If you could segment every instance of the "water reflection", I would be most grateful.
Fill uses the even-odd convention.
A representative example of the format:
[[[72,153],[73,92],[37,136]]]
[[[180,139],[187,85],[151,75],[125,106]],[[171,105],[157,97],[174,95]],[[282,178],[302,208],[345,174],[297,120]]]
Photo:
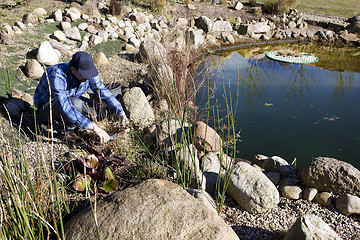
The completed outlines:
[[[281,63],[264,58],[260,58],[264,52],[262,48],[251,49],[248,53],[243,50],[226,54],[225,58],[218,56],[212,56],[206,60],[204,65],[214,70],[210,75],[205,87],[198,93],[196,102],[198,106],[205,106],[203,118],[211,117],[211,126],[226,128],[226,108],[232,108],[234,115],[236,132],[241,132],[240,142],[237,146],[238,157],[250,159],[257,153],[269,155],[279,155],[290,161],[296,157],[300,167],[306,165],[312,157],[323,156],[334,157],[344,161],[348,161],[359,168],[360,162],[355,160],[360,153],[360,129],[358,125],[360,118],[360,112],[356,110],[360,101],[360,73],[348,71],[345,69],[358,69],[357,63],[360,63],[359,57],[347,62],[352,66],[336,67],[342,71],[334,71],[335,62],[343,63],[352,54],[348,50],[341,54],[321,57],[318,63],[311,65]],[[318,48],[317,56],[331,51],[327,48]],[[301,50],[311,50],[311,46],[300,46]],[[269,51],[275,49],[268,46],[264,50]],[[209,115],[206,109],[212,109]],[[252,58],[247,60],[244,56]]]
[[[354,74],[350,74],[346,72],[334,72],[334,75],[337,75],[336,80],[336,82],[333,97],[343,99],[345,95],[345,91],[351,91],[352,88],[354,83]]]

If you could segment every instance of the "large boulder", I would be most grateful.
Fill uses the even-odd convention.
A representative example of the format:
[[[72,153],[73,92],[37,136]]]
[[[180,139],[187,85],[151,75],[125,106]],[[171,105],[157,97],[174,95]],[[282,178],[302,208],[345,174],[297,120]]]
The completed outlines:
[[[360,198],[356,196],[348,194],[341,194],[336,200],[336,208],[341,212],[346,215],[353,214],[360,214]]]
[[[202,121],[198,121],[194,127],[195,127],[194,132],[195,130],[195,144],[196,148],[200,151],[211,152],[216,152],[220,150],[222,142],[220,137],[215,130],[203,122]]]
[[[67,239],[75,239],[80,240],[97,239],[97,230],[101,239],[199,239],[224,240],[239,239],[235,233],[214,211],[186,192],[183,188],[176,184],[163,180],[148,180],[137,186],[115,193],[97,203],[97,210],[96,214],[98,227],[95,226],[93,212],[90,207],[86,209],[71,219],[65,224],[65,235]]]
[[[232,174],[231,174],[227,192],[242,208],[252,213],[261,213],[273,208],[279,203],[279,193],[277,189],[273,183],[260,171],[254,167],[247,163],[243,162],[238,162],[234,167]]]
[[[124,105],[125,110],[128,112],[130,120],[136,125],[141,128],[149,127],[149,126],[153,124],[154,120],[154,114],[152,109],[146,97],[141,88],[137,87],[133,87],[135,88],[132,88],[128,91],[124,93],[123,99]]]
[[[165,48],[161,43],[155,40],[146,40],[141,42],[139,49],[139,54],[141,61],[145,62],[156,63],[162,63],[167,64],[168,60],[167,50]]]
[[[59,60],[59,58],[57,54],[54,49],[48,41],[45,41],[41,43],[38,50],[37,56],[36,58],[39,63],[44,64],[49,66],[52,65],[57,64]]]
[[[305,214],[297,219],[295,223],[290,227],[285,236],[284,240],[290,240],[294,239],[301,240],[315,239],[328,240],[340,240],[341,238],[320,218],[312,214]]]
[[[350,164],[333,158],[323,157],[319,157],[312,160],[308,167],[303,170],[301,176],[302,180],[307,187],[313,187],[317,189],[321,192],[324,191],[333,192],[334,194],[338,194],[347,193],[355,195],[360,195],[360,171],[354,167]]]

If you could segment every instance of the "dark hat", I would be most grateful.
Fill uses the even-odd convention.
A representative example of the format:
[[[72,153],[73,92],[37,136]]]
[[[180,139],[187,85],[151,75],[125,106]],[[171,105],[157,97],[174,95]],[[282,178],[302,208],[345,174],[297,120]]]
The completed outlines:
[[[93,59],[89,53],[83,51],[79,51],[74,54],[70,62],[70,65],[76,68],[79,72],[85,79],[89,79],[94,77],[98,75],[98,72],[93,62]]]

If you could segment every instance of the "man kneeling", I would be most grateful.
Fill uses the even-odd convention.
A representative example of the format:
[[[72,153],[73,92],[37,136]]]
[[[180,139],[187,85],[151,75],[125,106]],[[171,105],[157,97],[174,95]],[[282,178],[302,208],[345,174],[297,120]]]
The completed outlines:
[[[102,103],[105,103],[112,112],[119,117],[122,127],[127,128],[128,120],[121,105],[112,92],[106,88],[98,76],[98,72],[93,62],[91,55],[81,51],[74,54],[70,62],[56,64],[48,68],[41,78],[34,95],[34,101],[38,111],[39,115],[42,120],[49,120],[50,112],[50,101],[51,104],[53,120],[60,122],[63,120],[67,126],[78,126],[85,130],[88,129],[93,131],[100,139],[101,144],[109,141],[110,137],[107,132],[102,129],[93,122],[97,118],[106,116],[106,110],[98,103],[82,96],[80,96],[90,89],[95,93]]]

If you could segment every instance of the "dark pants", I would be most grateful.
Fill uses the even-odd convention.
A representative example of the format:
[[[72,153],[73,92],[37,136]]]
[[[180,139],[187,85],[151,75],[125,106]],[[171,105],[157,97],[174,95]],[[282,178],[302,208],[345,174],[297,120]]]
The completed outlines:
[[[96,95],[90,92],[91,99],[83,97],[82,96],[78,98],[74,97],[69,97],[72,103],[76,110],[92,121],[100,121],[108,116],[108,112],[107,108],[104,104],[100,102]],[[64,124],[68,127],[72,127],[70,122],[65,115],[64,117],[60,110],[59,105],[56,101],[52,101],[52,120],[55,121],[62,126]],[[40,124],[48,124],[50,119],[50,103],[46,103],[38,108],[38,115]],[[121,94],[121,86],[114,89],[110,90],[111,93],[118,98]]]

